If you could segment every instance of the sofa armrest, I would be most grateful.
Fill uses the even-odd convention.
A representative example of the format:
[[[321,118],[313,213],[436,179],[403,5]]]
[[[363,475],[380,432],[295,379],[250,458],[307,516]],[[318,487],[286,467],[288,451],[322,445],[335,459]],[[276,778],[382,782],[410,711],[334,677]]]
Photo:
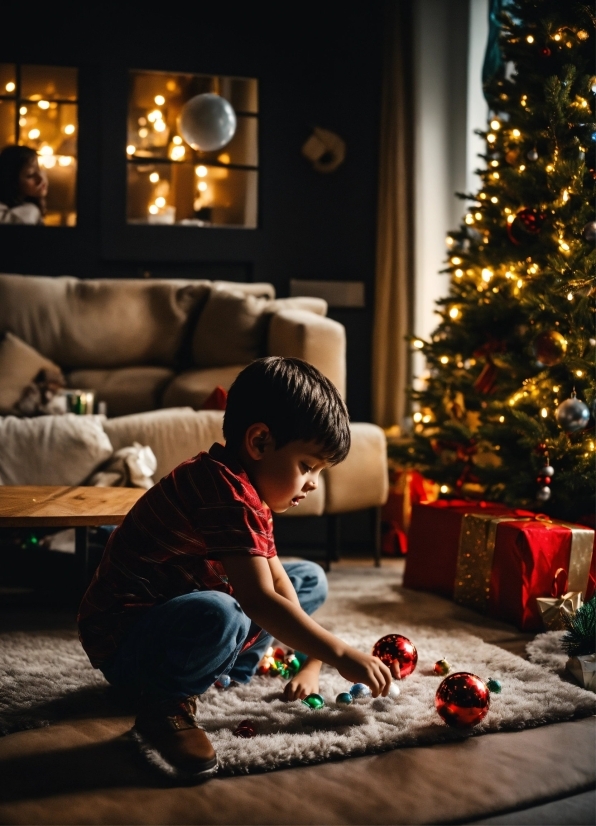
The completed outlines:
[[[351,423],[351,449],[345,461],[324,471],[326,488],[325,514],[336,514],[349,511],[381,506],[385,503],[388,493],[388,470],[386,436],[383,430],[376,425],[368,423]]]
[[[282,309],[272,315],[268,335],[268,355],[273,355],[300,358],[312,364],[333,382],[344,398],[346,390],[346,341],[345,328],[340,323],[308,311],[295,309]]]

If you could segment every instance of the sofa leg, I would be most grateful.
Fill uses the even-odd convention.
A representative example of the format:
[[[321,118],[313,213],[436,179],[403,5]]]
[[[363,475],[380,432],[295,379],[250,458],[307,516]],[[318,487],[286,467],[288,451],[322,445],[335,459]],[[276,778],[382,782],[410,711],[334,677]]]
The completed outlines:
[[[381,507],[372,508],[372,524],[374,548],[374,561],[375,567],[380,567],[381,563]]]
[[[326,559],[325,570],[329,572],[331,562],[340,560],[340,518],[338,514],[327,515],[327,536]]]

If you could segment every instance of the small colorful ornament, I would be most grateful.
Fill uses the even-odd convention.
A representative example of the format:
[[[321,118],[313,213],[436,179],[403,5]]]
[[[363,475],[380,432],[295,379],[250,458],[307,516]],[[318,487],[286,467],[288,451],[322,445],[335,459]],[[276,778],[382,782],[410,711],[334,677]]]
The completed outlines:
[[[216,687],[224,690],[230,687],[232,680],[229,676],[224,674],[219,677],[215,683]]]
[[[546,331],[539,334],[532,342],[532,350],[537,360],[542,364],[546,366],[551,366],[560,362],[563,358],[567,349],[567,340],[558,331]]]
[[[435,708],[446,724],[453,727],[470,728],[481,722],[488,712],[490,705],[490,694],[488,688],[480,678],[468,672],[456,672],[446,677],[438,687],[435,698]]]
[[[389,667],[392,672],[393,676],[399,679],[403,679],[409,675],[415,670],[418,658],[417,650],[410,640],[399,634],[389,634],[379,639],[373,647],[372,654],[380,659]]]
[[[587,242],[592,244],[596,242],[596,221],[591,221],[583,226],[582,233],[583,237]]]
[[[273,658],[276,660],[281,660],[283,661],[285,659],[286,653],[281,647],[276,647],[272,653]]]
[[[502,685],[499,680],[494,678],[490,678],[486,684],[488,689],[491,694],[500,694],[502,690]]]
[[[532,162],[533,162],[537,161],[539,156],[537,151],[536,148],[533,148],[527,152],[527,158]]]
[[[451,669],[450,665],[446,659],[441,659],[434,664],[433,669],[434,673],[439,676],[444,676],[448,674]]]
[[[362,699],[370,697],[372,692],[369,687],[362,683],[356,683],[351,687],[349,692],[353,699]]]
[[[576,393],[574,389],[570,397],[560,404],[555,413],[556,421],[565,432],[572,433],[584,429],[587,425],[590,419],[590,411],[587,405],[576,397]]]
[[[400,688],[397,682],[393,681],[391,684],[389,689],[388,696],[393,699],[397,699],[401,692]]]
[[[530,208],[526,208],[517,212],[515,219],[511,224],[507,224],[507,231],[509,239],[517,246],[519,246],[530,240],[533,236],[537,236],[541,231],[546,217],[546,213]]]
[[[286,656],[285,663],[287,667],[290,672],[291,676],[297,674],[301,667],[301,664],[297,657],[293,654]]]
[[[274,659],[274,664],[269,672],[284,679],[289,679],[291,675],[290,670],[287,666],[283,660]]]
[[[294,655],[299,662],[301,667],[302,667],[308,658],[308,655],[304,654],[305,653],[298,651],[294,651]]]
[[[322,709],[325,705],[325,700],[320,694],[312,693],[300,701],[308,707],[313,710]]]
[[[234,736],[235,736],[247,739],[250,738],[255,737],[257,733],[257,729],[255,723],[248,719],[242,721],[237,728],[233,731]]]
[[[353,700],[352,695],[348,692],[342,692],[337,695],[336,700],[336,704],[341,705],[348,705],[352,704]]]

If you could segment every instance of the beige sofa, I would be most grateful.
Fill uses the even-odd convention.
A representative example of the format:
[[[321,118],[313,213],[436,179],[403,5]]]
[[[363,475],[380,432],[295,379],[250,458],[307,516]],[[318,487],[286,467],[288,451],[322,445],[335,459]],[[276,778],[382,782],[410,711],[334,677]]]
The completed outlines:
[[[15,362],[25,365],[28,382],[41,366],[55,364],[62,369],[70,386],[95,390],[97,401],[106,401],[109,418],[102,424],[115,452],[135,442],[152,447],[157,459],[155,478],[160,478],[184,459],[210,447],[214,441],[222,441],[222,412],[199,409],[217,385],[228,388],[242,367],[263,354],[301,357],[318,367],[345,394],[346,379],[345,328],[326,316],[326,302],[315,298],[276,299],[273,285],[180,280],[80,280],[75,278],[0,274],[0,334],[8,334],[0,344],[0,406],[5,414],[24,379]],[[325,472],[317,489],[291,515],[334,515],[353,510],[379,507],[387,497],[386,445],[383,430],[372,424],[352,423],[352,448],[346,462]]]

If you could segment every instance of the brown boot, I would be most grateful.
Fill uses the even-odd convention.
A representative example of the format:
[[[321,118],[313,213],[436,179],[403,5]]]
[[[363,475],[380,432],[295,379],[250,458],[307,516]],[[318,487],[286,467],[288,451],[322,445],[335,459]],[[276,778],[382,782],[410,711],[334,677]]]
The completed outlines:
[[[197,720],[197,697],[189,697],[182,700],[148,706],[137,715],[131,734],[139,745],[143,754],[149,762],[164,773],[177,780],[190,781],[197,781],[205,779],[216,773],[218,769],[217,756],[207,736]]]

